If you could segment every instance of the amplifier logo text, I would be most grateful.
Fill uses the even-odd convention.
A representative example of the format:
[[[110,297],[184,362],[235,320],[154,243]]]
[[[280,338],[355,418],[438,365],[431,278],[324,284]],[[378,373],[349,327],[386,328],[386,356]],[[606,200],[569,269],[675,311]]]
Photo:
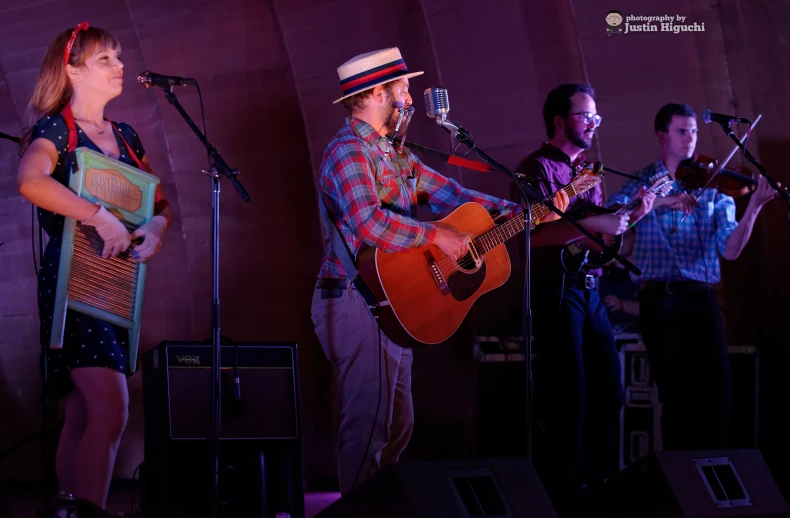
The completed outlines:
[[[200,360],[200,355],[176,355],[176,359],[179,364],[186,365],[201,365]]]

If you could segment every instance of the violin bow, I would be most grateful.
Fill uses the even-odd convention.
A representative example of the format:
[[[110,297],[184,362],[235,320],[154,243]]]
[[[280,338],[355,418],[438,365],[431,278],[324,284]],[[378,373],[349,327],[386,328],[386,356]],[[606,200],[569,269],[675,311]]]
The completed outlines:
[[[704,191],[704,190],[723,169],[739,148],[736,144],[730,153],[723,162],[719,165],[717,169],[711,176],[704,186],[700,190],[699,194],[693,198],[698,202]],[[753,129],[759,122],[763,114],[759,114],[739,143],[743,144],[748,137],[750,136]],[[688,215],[688,213],[682,216],[678,222],[683,222]]]
[[[697,202],[702,194],[705,188],[707,188],[710,183],[724,168],[729,161],[735,154],[739,148],[736,144],[732,150],[723,162],[719,165],[717,169],[711,176],[706,184],[702,188],[699,195],[695,199]],[[759,114],[753,123],[751,124],[749,129],[744,136],[739,140],[742,145],[750,135],[755,126],[761,121],[762,114]]]

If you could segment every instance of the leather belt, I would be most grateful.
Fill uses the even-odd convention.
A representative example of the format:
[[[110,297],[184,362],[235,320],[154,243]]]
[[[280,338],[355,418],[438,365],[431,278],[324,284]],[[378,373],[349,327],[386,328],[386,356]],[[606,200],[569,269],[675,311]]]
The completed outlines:
[[[694,291],[708,288],[708,284],[701,281],[646,281],[640,284],[640,290],[654,290],[670,294]]]
[[[596,290],[599,285],[599,278],[593,275],[587,274],[585,275],[579,275],[572,277],[568,277],[568,285],[576,287],[578,289]]]
[[[316,289],[346,289],[349,281],[345,278],[319,278],[315,284]]]
[[[348,280],[344,278],[321,278],[316,281],[316,291],[320,290],[321,294],[320,295],[322,299],[332,299],[341,297],[347,288],[348,284]],[[352,290],[358,289],[352,283]]]

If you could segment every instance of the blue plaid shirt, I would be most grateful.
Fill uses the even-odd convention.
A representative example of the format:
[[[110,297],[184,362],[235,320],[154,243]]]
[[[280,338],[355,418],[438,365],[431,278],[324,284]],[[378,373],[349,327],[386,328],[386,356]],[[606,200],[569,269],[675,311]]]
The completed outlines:
[[[681,222],[684,214],[680,209],[665,207],[655,208],[635,225],[636,234],[633,261],[643,272],[638,281],[700,281],[714,284],[720,281],[721,274],[718,253],[724,251],[727,240],[737,225],[733,198],[708,187],[700,196],[700,189],[689,192],[695,198],[699,196],[697,208]],[[645,183],[630,179],[621,189],[608,199],[607,206],[629,203]],[[656,163],[650,165],[635,174],[651,183],[669,172],[660,158]],[[681,191],[678,181],[673,183],[669,196]]]

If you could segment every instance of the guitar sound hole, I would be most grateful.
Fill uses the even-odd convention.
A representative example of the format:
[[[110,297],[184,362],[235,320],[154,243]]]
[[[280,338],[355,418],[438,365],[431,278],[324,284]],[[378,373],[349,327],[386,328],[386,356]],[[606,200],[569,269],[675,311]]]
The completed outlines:
[[[457,301],[465,300],[473,295],[479,289],[486,277],[486,265],[484,261],[479,270],[473,273],[466,273],[463,271],[456,271],[448,277],[447,282],[450,293]],[[462,261],[462,263],[471,263],[473,268],[473,263],[471,259],[468,261]]]
[[[470,253],[468,253],[465,255],[456,262],[456,266],[461,270],[470,271],[476,269],[476,264],[474,259]]]

